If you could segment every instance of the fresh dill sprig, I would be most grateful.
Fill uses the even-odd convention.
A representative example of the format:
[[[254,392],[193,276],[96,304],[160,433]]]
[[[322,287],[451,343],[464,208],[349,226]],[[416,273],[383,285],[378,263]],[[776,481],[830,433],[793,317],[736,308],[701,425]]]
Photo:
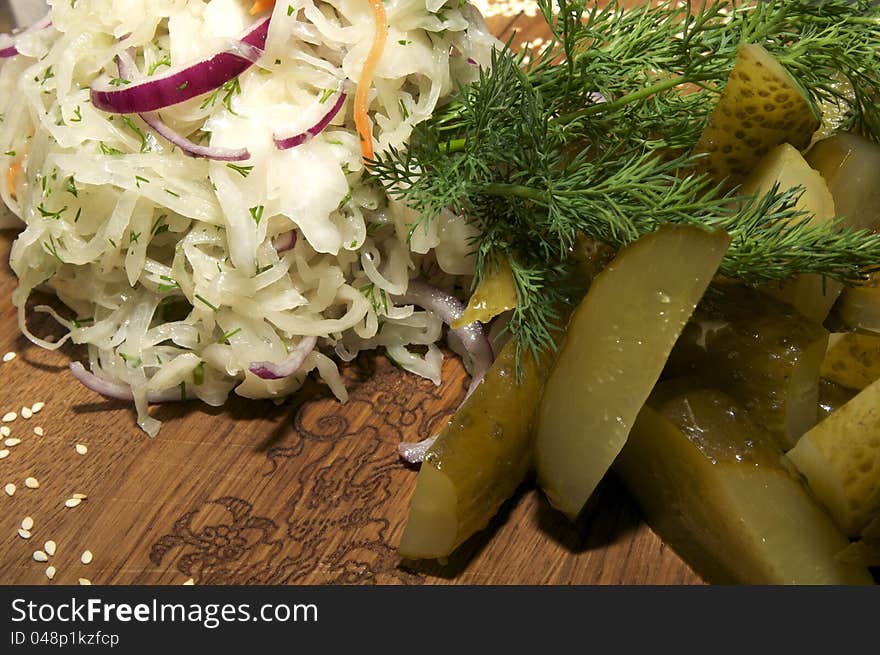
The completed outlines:
[[[721,193],[720,186],[692,171],[697,160],[690,154],[726,81],[742,43],[759,43],[778,59],[806,91],[813,105],[836,102],[846,116],[844,126],[880,142],[880,9],[870,1],[773,0],[764,2],[669,3],[624,10],[620,1],[600,6],[583,0],[537,0],[554,38],[542,51],[499,49],[475,82],[459,89],[450,103],[415,130],[406,150],[390,148],[370,164],[371,173],[387,192],[420,212],[419,230],[446,208],[466,217],[480,229],[474,244],[477,284],[501,256],[510,264],[519,300],[508,327],[520,350],[539,354],[552,345],[559,308],[575,298],[567,284],[574,267],[570,252],[581,234],[618,248],[670,222],[727,230],[733,240],[720,271],[754,285],[810,272],[849,282],[861,279],[865,267],[880,264],[880,236],[843,228],[838,221],[817,225],[794,207],[800,191],[775,189],[756,199]],[[850,95],[841,91],[841,79],[853,89]]]

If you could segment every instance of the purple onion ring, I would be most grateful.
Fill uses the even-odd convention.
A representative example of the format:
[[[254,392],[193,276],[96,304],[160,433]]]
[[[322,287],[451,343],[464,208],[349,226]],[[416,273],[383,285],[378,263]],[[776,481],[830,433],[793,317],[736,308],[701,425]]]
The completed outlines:
[[[291,136],[282,138],[275,136],[273,137],[276,147],[281,150],[293,148],[302,144],[321,133],[328,126],[338,113],[344,104],[347,97],[345,93],[340,91],[336,100],[329,110],[325,114],[316,124],[310,127],[304,132]]]
[[[51,10],[44,17],[25,29],[21,31],[10,34],[4,34],[0,36],[6,37],[11,40],[16,37],[48,28],[52,25],[51,14]],[[0,58],[8,58],[20,54],[14,42],[10,45],[0,48]]]
[[[75,361],[69,364],[70,372],[85,386],[103,396],[108,398],[134,402],[134,396],[130,387],[113,382],[100,377],[86,370],[82,363]],[[175,388],[156,392],[147,392],[147,402],[153,404],[181,401],[188,399],[183,397],[179,388]]]
[[[249,371],[262,379],[273,380],[285,378],[297,372],[308,355],[313,351],[317,344],[317,336],[307,336],[302,338],[295,348],[291,351],[286,359],[279,363],[275,363],[267,361],[254,362],[249,365]]]
[[[216,54],[180,70],[173,70],[162,75],[148,78],[116,88],[105,82],[93,85],[90,92],[91,100],[96,108],[112,113],[147,113],[188,100],[218,88],[252,66],[255,50],[264,50],[271,18],[266,18],[254,25],[239,39],[244,46]]]

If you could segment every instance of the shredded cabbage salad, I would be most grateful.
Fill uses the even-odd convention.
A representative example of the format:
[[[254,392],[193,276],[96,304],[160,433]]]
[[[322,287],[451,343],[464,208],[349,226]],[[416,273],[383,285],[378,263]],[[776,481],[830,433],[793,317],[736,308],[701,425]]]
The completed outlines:
[[[336,363],[381,345],[402,368],[440,383],[442,316],[405,301],[410,278],[418,277],[441,289],[467,288],[474,266],[469,250],[475,229],[451,212],[410,235],[413,214],[364,180],[365,170],[352,106],[354,93],[374,37],[374,20],[367,0],[290,0],[254,17],[250,0],[53,0],[49,26],[13,37],[16,54],[0,62],[0,143],[6,177],[0,188],[4,204],[25,225],[12,246],[11,265],[20,282],[13,298],[22,332],[42,347],[55,349],[67,340],[87,346],[90,377],[134,400],[141,428],[155,436],[160,424],[146,411],[150,401],[192,397],[220,406],[232,391],[246,398],[279,398],[293,393],[314,370],[341,401],[347,397]],[[472,6],[453,0],[388,0],[384,5],[389,31],[366,98],[374,151],[404,146],[415,124],[426,119],[457,85],[472,80],[497,44]],[[126,88],[206,61],[221,51],[247,59],[247,69],[213,90],[145,115],[107,112],[93,106],[91,88]],[[50,342],[31,332],[25,322],[29,296],[37,289],[55,293],[68,311],[39,306],[67,328],[63,338]],[[246,149],[247,159],[227,160],[193,155],[164,137],[144,120],[151,117],[184,140],[211,152]],[[240,37],[261,20],[269,20],[264,49],[250,46]],[[276,139],[303,134],[293,147],[279,148]],[[122,77],[125,61],[136,68],[136,76]]]

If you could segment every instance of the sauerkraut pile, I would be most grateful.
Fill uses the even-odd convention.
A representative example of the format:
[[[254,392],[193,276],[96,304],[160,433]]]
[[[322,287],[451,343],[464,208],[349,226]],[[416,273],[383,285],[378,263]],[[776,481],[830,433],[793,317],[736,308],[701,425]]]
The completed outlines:
[[[88,346],[88,363],[71,365],[74,373],[96,391],[135,401],[140,427],[153,436],[160,426],[147,412],[149,402],[195,397],[220,406],[232,391],[247,398],[283,397],[295,391],[314,370],[342,401],[347,397],[335,363],[381,345],[402,368],[440,383],[443,310],[454,289],[466,289],[474,269],[470,251],[475,229],[451,213],[410,234],[416,216],[365,180],[364,151],[404,146],[415,125],[429,117],[458,84],[472,80],[497,44],[472,6],[453,0],[389,0],[383,5],[388,32],[365,92],[368,142],[362,143],[356,124],[355,100],[376,35],[377,15],[368,0],[250,2],[238,0],[55,0],[45,22],[0,42],[0,146],[6,178],[0,193],[9,210],[25,224],[12,248],[11,265],[20,282],[14,296],[21,329],[35,344],[55,349],[67,340]],[[27,329],[26,309],[51,313],[68,331],[51,343]],[[27,302],[35,289],[52,291],[66,307],[61,311]]]

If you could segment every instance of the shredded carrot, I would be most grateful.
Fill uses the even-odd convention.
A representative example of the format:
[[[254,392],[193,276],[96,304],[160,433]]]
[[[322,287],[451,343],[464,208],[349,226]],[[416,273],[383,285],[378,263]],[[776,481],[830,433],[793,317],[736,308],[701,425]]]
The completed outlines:
[[[14,197],[16,197],[16,179],[21,168],[21,164],[20,161],[14,161],[8,168],[6,174],[6,182],[9,193]]]
[[[275,4],[275,0],[255,0],[249,12],[252,16],[260,13],[274,9]]]
[[[384,49],[387,37],[387,17],[382,0],[368,0],[374,16],[375,32],[372,44],[361,73],[355,93],[354,106],[354,118],[357,131],[360,137],[362,155],[364,159],[373,159],[372,131],[367,112],[367,96],[372,83],[373,76]]]

